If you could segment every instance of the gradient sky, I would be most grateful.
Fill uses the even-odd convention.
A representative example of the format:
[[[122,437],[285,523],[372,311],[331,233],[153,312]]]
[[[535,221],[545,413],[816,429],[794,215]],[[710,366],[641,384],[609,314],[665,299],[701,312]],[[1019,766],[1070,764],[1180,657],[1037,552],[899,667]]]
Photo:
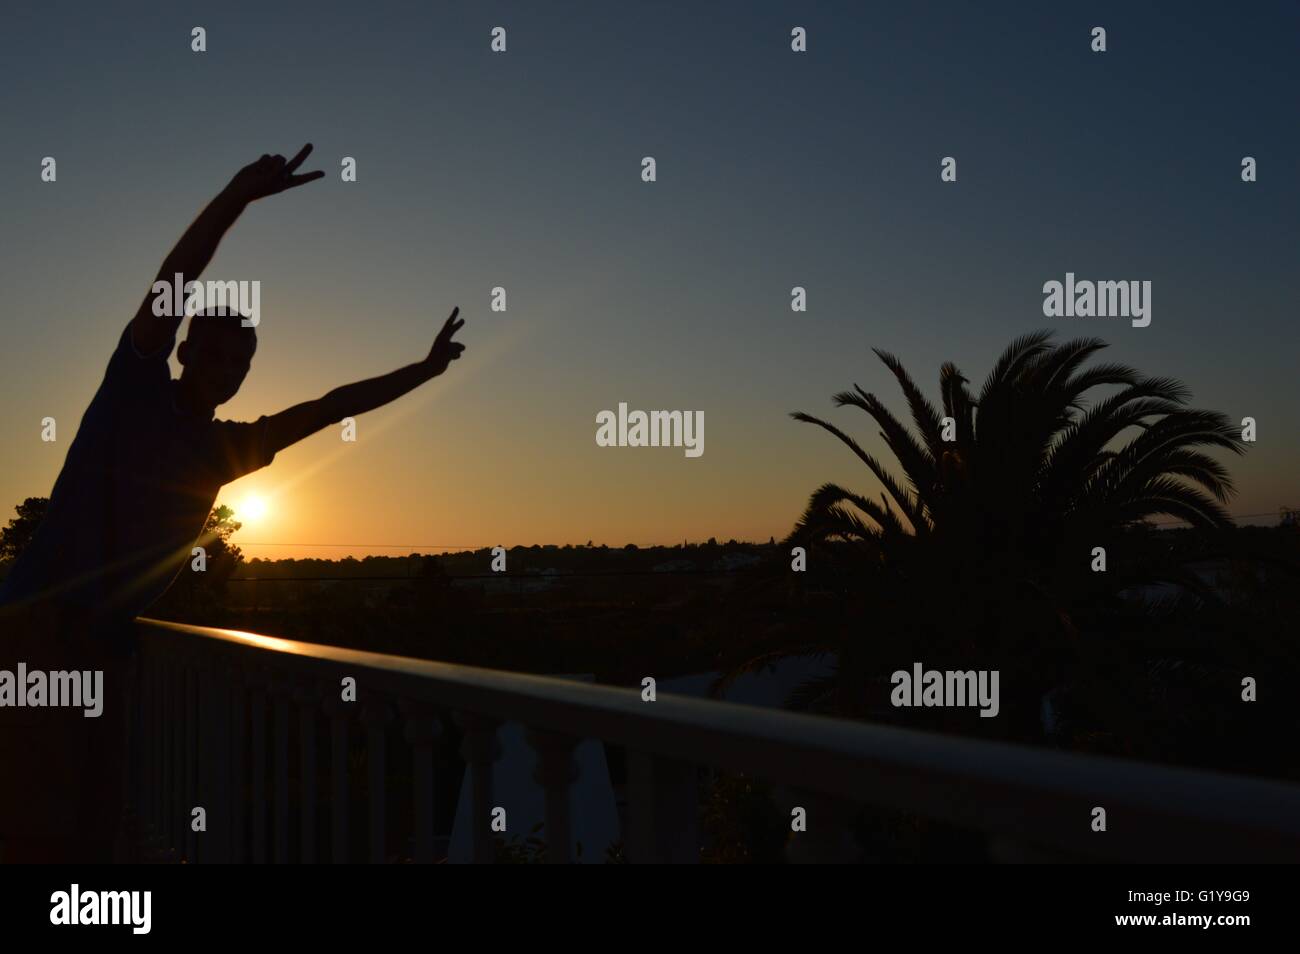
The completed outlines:
[[[262,281],[260,346],[244,390],[217,415],[244,421],[423,357],[451,306],[461,306],[468,354],[443,377],[395,404],[360,418],[357,444],[329,429],[280,454],[273,465],[222,490],[219,501],[236,506],[252,492],[271,497],[271,515],[236,535],[247,556],[334,556],[450,546],[781,538],[818,484],[830,479],[874,495],[879,486],[831,435],[787,418],[796,408],[829,417],[879,452],[880,442],[862,411],[833,408],[830,395],[857,382],[903,412],[906,407],[871,346],[896,352],[934,398],[941,362],[954,359],[977,384],[1011,337],[1043,326],[1111,341],[1106,357],[1187,382],[1197,405],[1259,419],[1260,441],[1233,466],[1241,515],[1300,505],[1300,390],[1295,355],[1300,243],[1300,6],[1294,3],[1138,4],[578,3],[423,3],[233,4],[34,4],[0,13],[0,238],[5,299],[0,508],[49,491],[118,336],[179,233],[243,163],[311,141],[325,180],[254,205],[228,235],[205,278]],[[1042,284],[1069,271],[1082,278],[1152,280],[1153,324],[1042,317]],[[634,408],[704,410],[705,455],[689,460],[677,449],[602,449],[594,443],[596,413],[624,401]],[[939,159],[957,157],[958,183],[939,182]],[[808,288],[809,312],[790,312],[790,287]],[[809,52],[789,51],[793,25],[808,28]],[[1092,26],[1108,28],[1108,53],[1089,51]],[[1259,182],[1239,181],[1243,155],[1259,160]],[[357,157],[358,182],[340,182],[340,157]],[[190,27],[207,28],[208,53],[190,52]],[[60,442],[40,442],[40,419],[58,419]],[[508,53],[489,52],[489,30],[507,28]],[[508,289],[508,313],[488,310],[494,285]],[[40,182],[40,159],[57,158],[58,183]],[[657,158],[659,182],[639,180],[644,155]]]

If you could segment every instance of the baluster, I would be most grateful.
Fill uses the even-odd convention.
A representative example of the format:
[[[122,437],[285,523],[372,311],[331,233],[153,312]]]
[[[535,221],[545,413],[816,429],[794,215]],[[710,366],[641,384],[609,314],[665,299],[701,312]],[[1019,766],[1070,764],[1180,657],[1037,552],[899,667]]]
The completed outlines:
[[[630,831],[627,846],[629,860],[636,863],[697,863],[699,859],[698,820],[698,771],[694,765],[630,750],[627,756]]]
[[[478,864],[493,863],[495,855],[492,833],[490,826],[493,795],[493,763],[501,752],[496,733],[500,720],[471,713],[460,713],[456,719],[465,731],[461,751],[471,776],[472,819],[473,823],[472,852],[473,861]]]
[[[154,830],[155,849],[152,861],[167,861],[168,837],[170,830],[171,759],[170,734],[171,727],[170,688],[170,668],[160,652],[156,663],[157,680],[155,706],[158,756],[157,761],[158,790],[156,800],[156,824]]]
[[[289,755],[288,746],[290,686],[282,673],[274,673],[272,680],[272,694],[274,701],[274,743],[273,756],[274,778],[274,863],[287,864],[289,851]]]
[[[191,811],[196,805],[204,810],[206,830],[200,833],[193,830],[193,816],[189,820],[189,859],[191,863],[205,863],[214,860],[210,842],[223,823],[214,793],[214,771],[217,755],[214,734],[214,715],[211,703],[210,680],[206,675],[209,660],[203,650],[193,650],[194,672],[193,698],[194,708],[194,730],[192,734],[194,755],[193,795],[191,799]],[[198,678],[201,672],[205,678]]]
[[[150,703],[150,734],[153,751],[151,763],[151,824],[149,861],[157,860],[157,853],[163,848],[164,840],[160,837],[163,830],[164,810],[163,802],[165,781],[164,766],[165,740],[165,711],[163,705],[164,670],[160,659],[154,657],[150,662],[152,689]]]
[[[226,826],[225,814],[218,791],[221,768],[221,751],[219,739],[220,714],[214,700],[214,680],[211,675],[213,660],[211,655],[200,648],[192,650],[193,672],[192,692],[194,727],[192,734],[193,746],[193,794],[190,808],[202,807],[205,817],[205,831],[193,831],[193,816],[189,820],[189,860],[193,863],[208,863],[219,859],[220,851],[214,843],[221,838]]]
[[[266,732],[267,680],[264,673],[258,673],[253,676],[250,698],[252,744],[251,749],[251,800],[250,809],[252,816],[252,862],[256,864],[266,864],[267,839],[266,834]]]
[[[324,707],[331,720],[331,852],[333,864],[344,864],[348,862],[350,851],[349,839],[350,835],[348,761],[350,720],[352,716],[354,703],[343,701],[337,687],[326,689]]]
[[[139,658],[141,675],[140,690],[141,713],[138,736],[141,740],[143,759],[140,777],[140,815],[142,827],[139,836],[140,861],[149,860],[152,839],[155,828],[156,764],[154,696],[153,662],[141,648]]]
[[[159,847],[158,860],[173,860],[169,853],[172,843],[171,838],[173,830],[174,742],[175,727],[174,716],[174,668],[166,658],[161,658],[159,662],[160,685],[159,690],[160,767],[161,779],[159,794],[159,822],[157,831]]]
[[[165,661],[162,665],[162,694],[159,724],[162,730],[162,815],[159,821],[159,838],[162,859],[175,860],[172,856],[175,810],[175,733],[178,727],[175,723],[175,665]]]
[[[318,687],[314,678],[309,677],[299,680],[295,697],[298,706],[300,753],[300,845],[299,858],[302,863],[311,864],[316,860],[317,795],[316,722],[318,695]]]
[[[197,788],[196,777],[199,734],[197,703],[197,672],[193,660],[187,657],[182,683],[183,689],[183,704],[185,712],[183,745],[184,751],[184,762],[183,807],[179,814],[183,825],[185,857],[190,864],[196,863],[197,836],[192,827],[192,811],[197,802]]]
[[[236,665],[229,668],[229,695],[232,719],[231,732],[231,786],[232,792],[230,821],[231,835],[231,860],[235,863],[245,863],[248,858],[248,845],[246,829],[246,796],[248,747],[247,732],[247,717],[248,697],[243,670]]]
[[[129,708],[130,730],[128,737],[128,803],[130,824],[129,828],[131,859],[138,860],[138,851],[142,848],[148,820],[145,781],[148,769],[149,736],[145,717],[147,704],[144,667],[138,655],[133,662],[132,669],[133,690]]]
[[[548,731],[534,730],[528,733],[528,739],[539,756],[534,777],[543,787],[545,797],[546,863],[559,864],[570,863],[572,859],[573,842],[570,819],[571,785],[578,778],[579,770],[572,753],[579,740],[575,738]]]
[[[173,717],[174,722],[172,736],[172,802],[169,828],[170,836],[170,849],[175,860],[179,862],[183,859],[185,843],[185,751],[186,719],[185,704],[186,693],[185,688],[186,668],[178,657],[174,662],[172,673]]]
[[[208,668],[212,675],[208,695],[213,714],[216,752],[213,762],[216,778],[213,788],[217,812],[215,832],[212,814],[209,814],[209,831],[206,837],[212,848],[212,860],[219,863],[230,863],[234,848],[231,822],[234,796],[232,781],[233,714],[231,702],[231,688],[230,671],[219,656],[213,655]]]
[[[405,699],[401,705],[406,718],[405,737],[412,747],[414,858],[416,863],[428,864],[433,862],[435,853],[435,830],[434,771],[433,758],[434,746],[441,734],[441,724],[432,705]]]
[[[367,730],[367,746],[370,858],[372,864],[383,864],[386,860],[385,800],[386,796],[385,761],[387,740],[386,728],[393,718],[391,707],[381,700],[371,700],[363,707],[362,720]]]

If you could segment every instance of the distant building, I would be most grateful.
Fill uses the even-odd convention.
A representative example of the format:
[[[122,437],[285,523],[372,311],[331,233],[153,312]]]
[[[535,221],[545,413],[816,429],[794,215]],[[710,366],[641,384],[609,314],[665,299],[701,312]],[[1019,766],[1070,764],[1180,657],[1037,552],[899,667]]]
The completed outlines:
[[[713,563],[713,569],[728,571],[741,569],[759,563],[761,558],[757,555],[744,553],[731,553],[724,555]]]

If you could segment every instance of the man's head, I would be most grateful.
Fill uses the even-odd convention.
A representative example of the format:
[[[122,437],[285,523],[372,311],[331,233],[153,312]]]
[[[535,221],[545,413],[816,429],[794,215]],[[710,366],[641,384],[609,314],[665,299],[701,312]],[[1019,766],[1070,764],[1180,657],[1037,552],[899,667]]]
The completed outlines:
[[[177,356],[183,369],[181,377],[182,385],[201,406],[214,408],[234,397],[249,371],[257,342],[255,328],[243,325],[242,316],[235,312],[217,308],[210,309],[191,318],[186,339],[179,345]]]

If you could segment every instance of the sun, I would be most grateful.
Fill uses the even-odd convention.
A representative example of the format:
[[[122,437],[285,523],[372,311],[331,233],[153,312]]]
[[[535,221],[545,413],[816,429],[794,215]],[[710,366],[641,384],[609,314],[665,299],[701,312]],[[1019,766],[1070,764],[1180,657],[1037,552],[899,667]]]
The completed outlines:
[[[255,524],[264,521],[269,514],[270,508],[266,498],[258,494],[248,494],[235,511],[235,519],[244,524]]]

